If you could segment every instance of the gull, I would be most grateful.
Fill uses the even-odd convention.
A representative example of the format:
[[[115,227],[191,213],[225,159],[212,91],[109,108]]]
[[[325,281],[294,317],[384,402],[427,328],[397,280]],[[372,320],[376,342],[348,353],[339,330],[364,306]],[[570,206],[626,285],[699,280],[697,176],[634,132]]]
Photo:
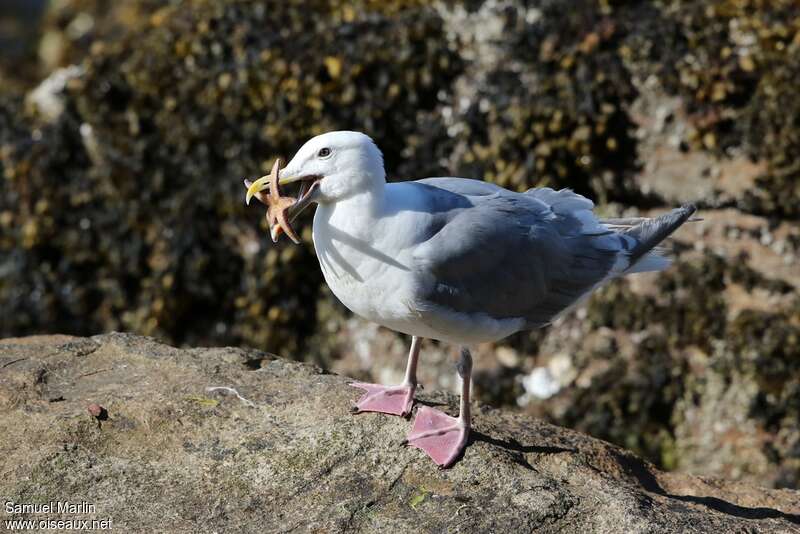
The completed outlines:
[[[405,443],[424,451],[440,467],[449,467],[463,454],[471,427],[470,396],[472,361],[469,347],[478,343],[495,342],[517,332],[544,327],[577,305],[597,289],[615,278],[634,273],[664,270],[670,263],[656,246],[692,217],[696,207],[688,204],[655,218],[600,220],[593,214],[594,202],[568,189],[535,188],[520,194],[480,180],[446,177],[387,183],[382,154],[370,137],[360,132],[338,131],[319,135],[306,142],[282,170],[276,163],[271,174],[253,182],[246,180],[248,204],[254,195],[271,208],[270,220],[294,237],[291,223],[306,207],[317,204],[313,220],[313,242],[324,278],[334,295],[353,313],[412,338],[403,383],[386,385],[357,382],[350,384],[365,391],[352,411],[410,416],[413,405],[421,340],[425,337],[460,346],[457,372],[461,380],[460,410],[456,418],[427,406],[419,407]],[[280,195],[276,187],[300,181],[300,195],[293,203],[281,202],[278,212],[271,211]],[[272,228],[273,241],[281,233]]]

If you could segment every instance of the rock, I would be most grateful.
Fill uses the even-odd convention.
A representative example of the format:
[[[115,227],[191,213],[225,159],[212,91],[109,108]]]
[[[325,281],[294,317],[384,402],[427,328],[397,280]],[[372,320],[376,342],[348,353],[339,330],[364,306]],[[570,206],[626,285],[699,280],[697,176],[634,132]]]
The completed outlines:
[[[637,124],[638,152],[643,165],[635,179],[639,190],[645,195],[655,194],[669,204],[678,205],[690,202],[709,207],[740,204],[748,192],[756,187],[756,180],[767,172],[766,163],[752,161],[742,153],[722,157],[701,149],[692,149],[684,143],[693,127],[683,99],[665,94],[655,77],[651,77],[637,85],[639,95],[631,107],[632,120]]]
[[[531,418],[482,407],[476,410],[472,442],[461,460],[450,470],[439,470],[418,451],[398,445],[411,424],[404,419],[373,414],[350,416],[349,407],[358,394],[342,376],[327,374],[314,366],[280,359],[259,351],[229,348],[176,349],[146,338],[121,333],[86,338],[37,337],[0,341],[0,451],[0,493],[15,504],[66,500],[94,504],[94,511],[79,519],[110,519],[116,531],[143,531],[331,532],[340,531],[495,532],[500,531],[591,532],[800,532],[800,493],[792,490],[772,490],[707,478],[661,472],[628,451],[599,440]],[[104,405],[110,414],[100,427],[85,412],[88,401]],[[440,393],[424,393],[422,399],[455,410],[455,397]],[[57,388],[64,399],[50,403],[46,389]],[[225,394],[208,388],[226,386]]]

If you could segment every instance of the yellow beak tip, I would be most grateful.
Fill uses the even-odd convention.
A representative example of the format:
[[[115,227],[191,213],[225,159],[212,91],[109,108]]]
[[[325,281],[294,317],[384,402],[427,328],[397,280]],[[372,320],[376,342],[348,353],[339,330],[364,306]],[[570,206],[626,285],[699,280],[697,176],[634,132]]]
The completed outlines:
[[[268,177],[262,177],[255,181],[248,187],[246,195],[246,204],[249,205],[250,201],[255,194],[265,189],[268,182]]]

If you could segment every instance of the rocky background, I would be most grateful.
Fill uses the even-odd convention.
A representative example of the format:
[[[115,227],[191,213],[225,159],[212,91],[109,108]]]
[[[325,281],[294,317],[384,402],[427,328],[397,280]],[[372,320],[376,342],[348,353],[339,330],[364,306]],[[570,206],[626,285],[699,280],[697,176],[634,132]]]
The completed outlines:
[[[800,8],[796,2],[742,0],[618,2],[612,0],[431,2],[427,0],[262,2],[194,0],[54,0],[48,3],[19,0],[0,5],[0,337],[52,332],[84,335],[116,330],[152,335],[171,343],[252,346],[364,378],[395,381],[403,368],[407,341],[348,315],[324,288],[305,224],[305,247],[270,243],[260,209],[244,207],[242,177],[264,174],[276,156],[289,157],[308,136],[336,128],[367,131],[383,150],[391,177],[457,175],[486,179],[520,191],[533,186],[571,187],[595,200],[604,216],[657,213],[688,199],[697,202],[705,221],[685,226],[674,243],[677,264],[667,272],[615,282],[553,327],[478,349],[476,388],[479,401],[527,412],[633,449],[660,467],[784,488],[800,487],[800,223],[800,103],[795,82],[800,76]],[[428,389],[455,385],[450,348],[429,342],[424,348],[421,372]]]

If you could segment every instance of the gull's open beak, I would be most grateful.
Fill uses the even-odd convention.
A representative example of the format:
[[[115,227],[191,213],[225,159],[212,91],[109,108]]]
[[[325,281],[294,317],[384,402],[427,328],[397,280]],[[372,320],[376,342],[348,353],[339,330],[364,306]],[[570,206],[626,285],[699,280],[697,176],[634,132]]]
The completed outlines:
[[[293,205],[288,208],[287,213],[287,217],[290,223],[294,221],[299,214],[307,208],[311,204],[316,201],[321,178],[314,176],[315,177],[299,178],[299,180],[303,180],[300,187],[297,200]]]

